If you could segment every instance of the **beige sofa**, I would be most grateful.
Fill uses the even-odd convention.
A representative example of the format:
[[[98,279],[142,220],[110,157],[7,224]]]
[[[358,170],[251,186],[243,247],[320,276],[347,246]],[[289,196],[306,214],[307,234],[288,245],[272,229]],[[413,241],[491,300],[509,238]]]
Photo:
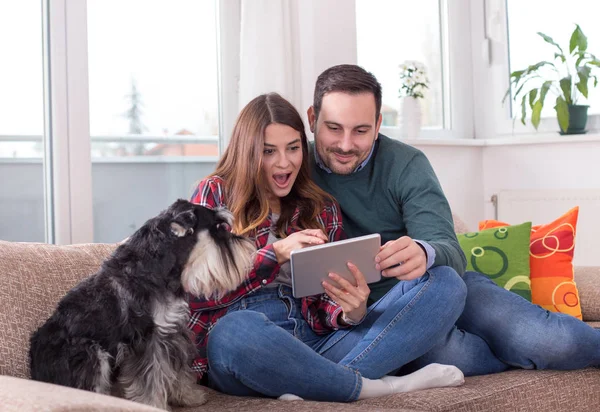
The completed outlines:
[[[0,411],[57,410],[104,410],[149,411],[157,409],[107,396],[32,381],[28,380],[27,350],[29,334],[49,316],[60,297],[81,279],[94,272],[116,245],[94,244],[63,246],[27,243],[0,242],[0,376]],[[468,378],[462,387],[429,390],[346,404],[306,402],[299,401],[287,402],[268,399],[230,397],[211,390],[208,403],[202,407],[181,409],[187,411],[197,410],[216,411],[287,411],[291,410],[350,411],[392,410],[399,411],[591,411],[600,410],[600,369],[590,368],[579,371],[512,371],[499,374]],[[600,268],[577,268],[575,275],[581,297],[584,320],[600,328]],[[457,221],[457,232],[465,231],[464,225]]]

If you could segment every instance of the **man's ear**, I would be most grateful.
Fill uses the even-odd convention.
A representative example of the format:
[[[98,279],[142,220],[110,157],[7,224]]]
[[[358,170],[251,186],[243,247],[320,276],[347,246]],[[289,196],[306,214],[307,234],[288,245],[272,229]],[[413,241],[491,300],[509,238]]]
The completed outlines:
[[[379,133],[380,128],[382,123],[382,115],[380,112],[376,125],[376,135],[375,140],[377,140]]]
[[[312,133],[314,133],[314,129],[315,119],[316,121],[315,115],[314,106],[310,106],[307,111],[307,115],[310,129]]]
[[[197,220],[195,215],[192,210],[187,210],[176,215],[171,222],[170,227],[172,234],[178,237],[182,237],[188,234],[193,234],[195,225]]]

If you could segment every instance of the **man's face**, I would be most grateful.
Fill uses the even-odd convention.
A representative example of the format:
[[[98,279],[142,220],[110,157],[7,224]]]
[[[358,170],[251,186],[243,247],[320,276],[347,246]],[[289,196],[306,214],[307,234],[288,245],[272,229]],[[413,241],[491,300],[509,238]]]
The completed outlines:
[[[323,98],[318,120],[315,116],[314,108],[311,106],[308,111],[308,117],[311,130],[314,134],[316,150],[322,161],[333,173],[346,175],[353,172],[368,156],[374,143],[377,138],[382,119],[381,115],[376,119],[376,107],[374,95],[368,92],[357,94],[350,94],[342,92],[332,92],[326,94]]]

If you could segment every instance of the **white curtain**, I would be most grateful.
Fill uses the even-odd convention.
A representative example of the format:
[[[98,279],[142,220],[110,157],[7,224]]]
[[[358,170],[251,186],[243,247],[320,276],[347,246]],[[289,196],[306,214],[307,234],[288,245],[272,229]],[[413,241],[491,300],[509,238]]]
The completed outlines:
[[[297,4],[295,0],[241,0],[240,61],[239,100],[239,109],[243,108],[250,100],[261,94],[271,92],[277,92],[292,103],[298,110],[303,111],[301,97],[301,86],[299,56]]]

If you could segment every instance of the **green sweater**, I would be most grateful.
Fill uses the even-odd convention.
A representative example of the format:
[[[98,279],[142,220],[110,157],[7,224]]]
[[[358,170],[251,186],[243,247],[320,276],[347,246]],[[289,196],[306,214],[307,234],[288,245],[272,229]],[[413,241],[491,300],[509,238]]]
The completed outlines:
[[[314,156],[314,144],[311,144],[310,160],[312,177],[321,188],[334,196],[341,206],[344,230],[350,238],[373,233],[380,233],[383,244],[407,235],[414,239],[427,242],[435,251],[435,260],[433,266],[451,266],[462,276],[466,266],[466,260],[457,240],[449,205],[431,165],[425,155],[415,148],[380,134],[376,142],[372,156],[363,169],[348,175],[340,175],[327,172],[317,165]],[[369,305],[379,299],[399,281],[394,278],[386,278],[379,282],[369,285],[371,289]]]

